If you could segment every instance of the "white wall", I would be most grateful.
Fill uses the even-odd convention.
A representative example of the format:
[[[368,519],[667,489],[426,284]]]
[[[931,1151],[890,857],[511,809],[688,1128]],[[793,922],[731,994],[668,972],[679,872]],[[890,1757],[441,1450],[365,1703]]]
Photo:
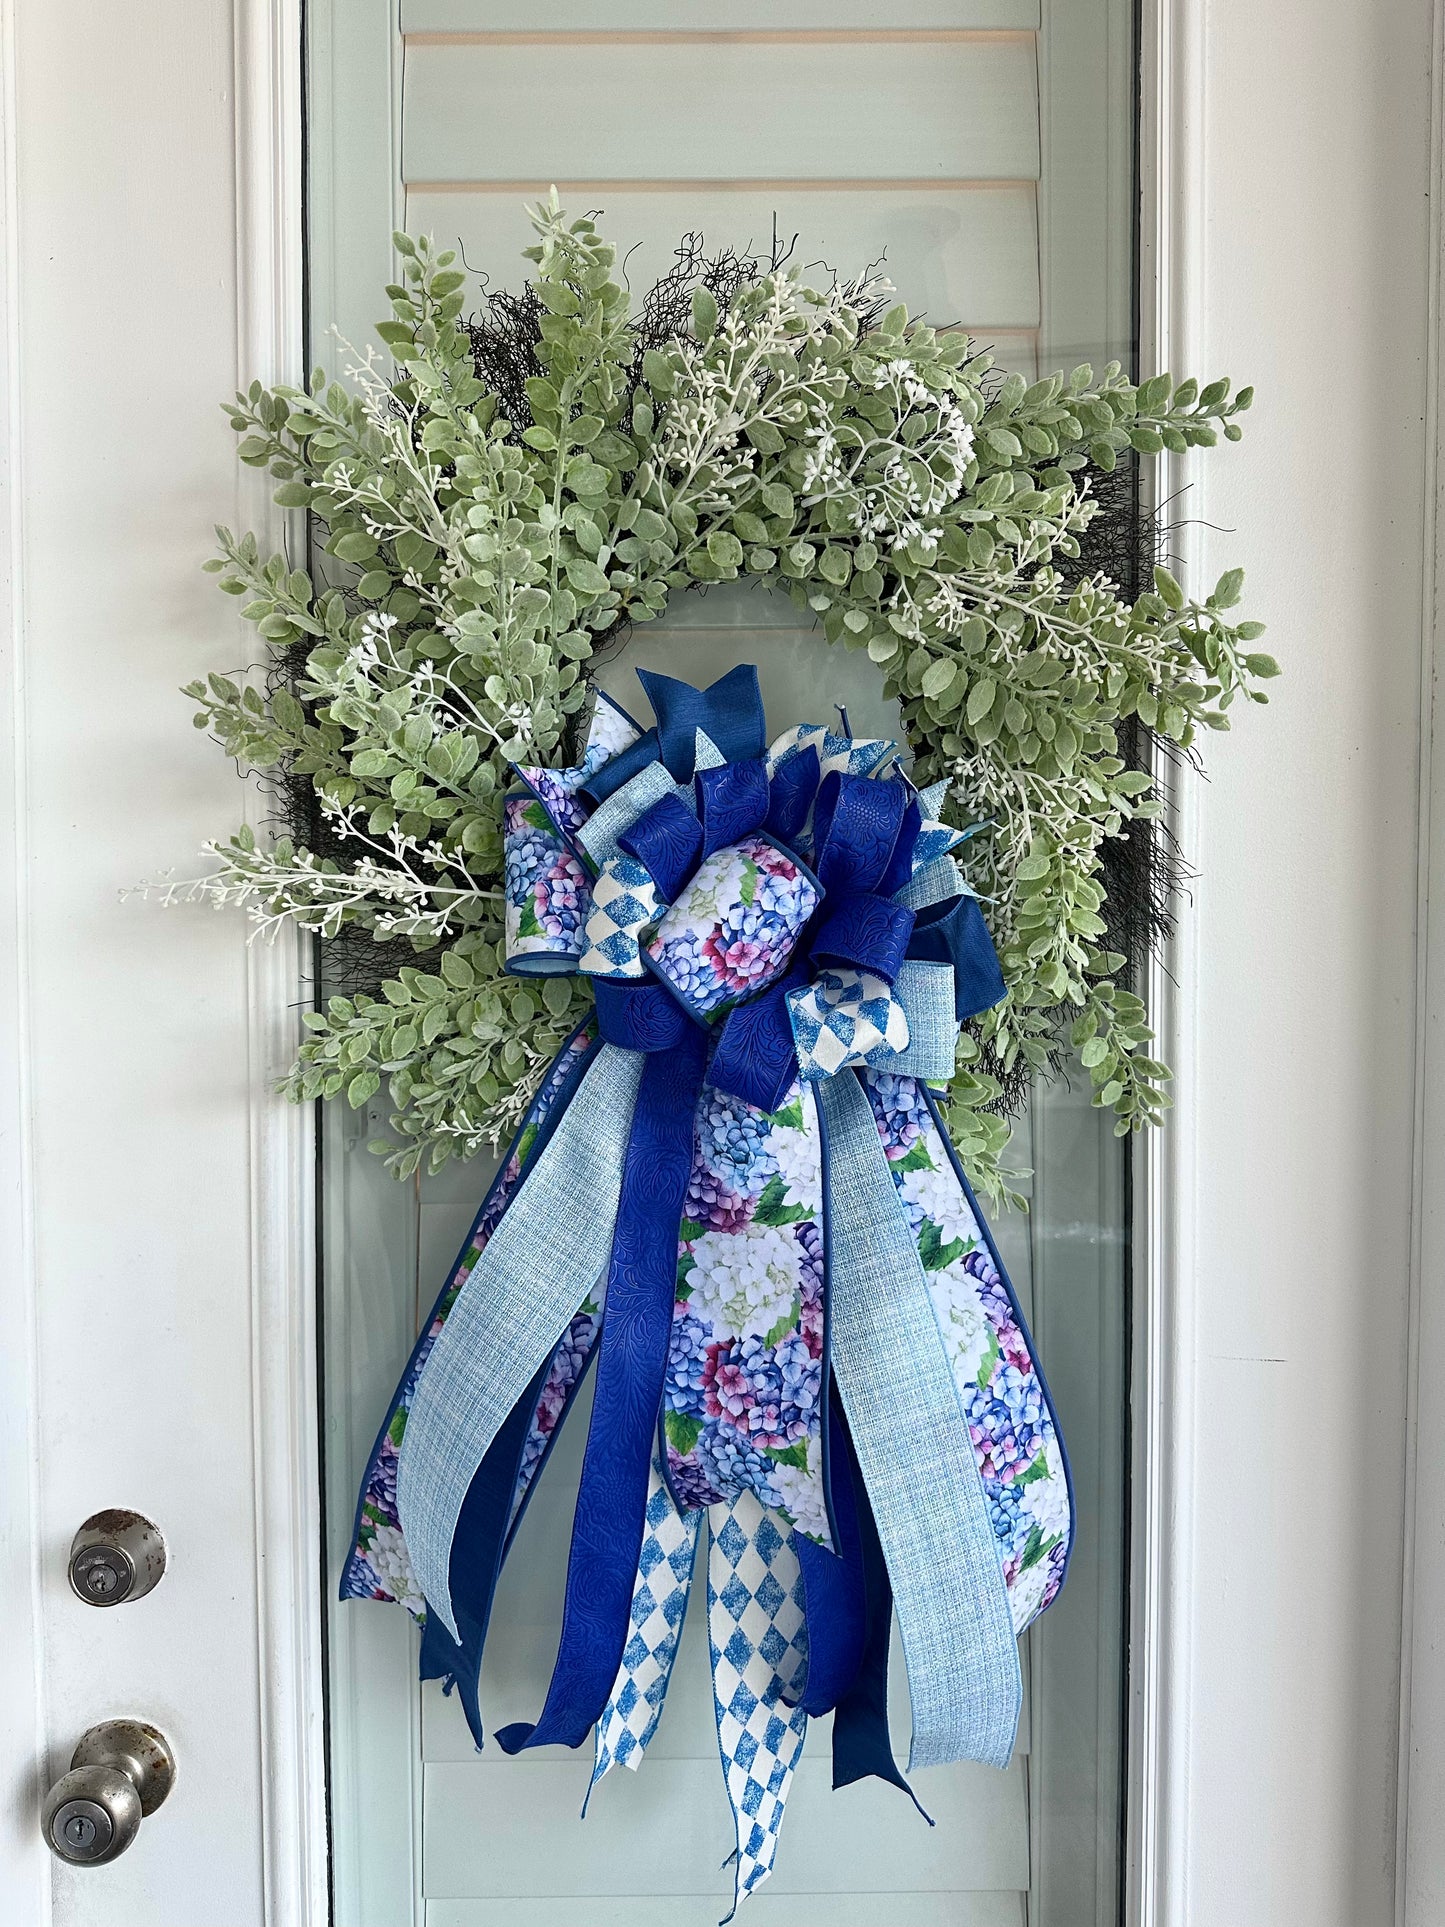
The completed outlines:
[[[1181,1807],[1169,1919],[1202,1927],[1380,1927],[1394,1918],[1395,1816],[1415,1035],[1414,999],[1425,447],[1431,0],[1184,1],[1164,11],[1174,37],[1176,158],[1199,170],[1174,188],[1175,245],[1164,326],[1197,371],[1259,385],[1243,445],[1205,458],[1184,510],[1210,523],[1186,541],[1202,580],[1237,562],[1285,672],[1271,702],[1209,748],[1212,782],[1189,787],[1190,854],[1199,868],[1179,1008],[1187,1061],[1181,1078],[1179,1306],[1171,1418],[1188,1434],[1169,1530],[1181,1580],[1173,1801]]]

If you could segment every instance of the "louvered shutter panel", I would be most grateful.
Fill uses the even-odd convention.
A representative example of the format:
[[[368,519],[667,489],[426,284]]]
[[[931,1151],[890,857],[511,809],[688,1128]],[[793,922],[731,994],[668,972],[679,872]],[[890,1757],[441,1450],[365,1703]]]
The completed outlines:
[[[368,339],[392,265],[390,226],[435,234],[498,285],[516,285],[530,233],[522,206],[556,183],[569,209],[600,209],[639,291],[666,268],[681,232],[763,254],[798,235],[794,259],[850,273],[880,260],[911,309],[985,339],[1003,364],[1034,376],[1043,361],[1118,350],[1128,328],[1129,160],[1105,119],[1132,68],[1121,0],[1073,0],[1054,25],[1034,0],[919,0],[898,10],[867,0],[635,0],[601,7],[583,0],[402,0],[398,19],[378,0],[313,0],[310,34],[310,215],[313,358],[336,368]],[[702,1612],[691,1612],[665,1716],[640,1774],[613,1773],[578,1826],[589,1764],[573,1756],[475,1754],[455,1706],[408,1683],[413,1638],[394,1610],[347,1607],[333,1625],[333,1791],[338,1927],[700,1927],[723,1913],[731,1875],[715,1868],[730,1833],[713,1732]],[[1043,1816],[1029,1808],[1028,1715],[1010,1772],[968,1766],[922,1775],[917,1790],[939,1825],[930,1831],[896,1791],[873,1784],[831,1794],[827,1722],[816,1722],[792,1795],[775,1878],[747,1903],[743,1927],[1025,1927]],[[328,1120],[328,1480],[337,1557],[347,1537],[351,1484],[414,1327],[413,1268],[427,1302],[477,1204],[479,1174],[454,1167],[425,1189],[418,1225],[388,1178],[358,1152],[366,1128]],[[602,675],[622,695],[637,662],[701,680],[742,659],[758,661],[775,718],[844,700],[860,734],[895,729],[867,659],[798,644],[800,618],[786,599],[733,591],[683,600]],[[537,1715],[550,1671],[586,1415],[571,1419],[502,1581],[489,1644],[483,1699],[491,1727]],[[1026,1231],[1012,1226],[1011,1268],[1026,1291],[1030,1267]],[[906,1677],[895,1653],[898,1744],[907,1755]],[[1092,1894],[1047,1925],[1095,1920]]]

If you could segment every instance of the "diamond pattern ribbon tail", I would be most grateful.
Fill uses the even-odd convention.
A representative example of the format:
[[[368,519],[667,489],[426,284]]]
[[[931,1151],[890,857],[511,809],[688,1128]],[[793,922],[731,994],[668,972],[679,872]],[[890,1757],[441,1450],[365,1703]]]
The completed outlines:
[[[665,1481],[658,1453],[654,1450],[650,1474],[645,1526],[631,1606],[631,1630],[612,1692],[595,1730],[594,1766],[587,1797],[613,1766],[621,1765],[636,1771],[658,1725],[676,1657],[691,1588],[701,1512],[680,1512]]]
[[[714,1703],[720,1754],[736,1831],[735,1887],[730,1922],[742,1901],[771,1875],[788,1793],[806,1736],[808,1715],[796,1701],[806,1676],[807,1652],[802,1574],[787,1528],[749,1492],[730,1503],[709,1508],[708,1608]]]

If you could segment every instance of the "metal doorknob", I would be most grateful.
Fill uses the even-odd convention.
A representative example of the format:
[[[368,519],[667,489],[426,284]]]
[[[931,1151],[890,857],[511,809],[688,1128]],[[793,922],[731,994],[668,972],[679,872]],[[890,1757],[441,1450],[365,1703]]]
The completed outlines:
[[[73,1591],[87,1604],[106,1608],[140,1598],[158,1583],[166,1568],[166,1548],[158,1527],[136,1512],[118,1508],[101,1511],[85,1521],[75,1535],[70,1550],[68,1572]]]
[[[46,1844],[59,1858],[77,1866],[100,1865],[117,1858],[134,1840],[142,1820],[162,1804],[175,1781],[175,1760],[167,1740],[156,1728],[137,1720],[110,1720],[85,1732],[72,1754],[71,1769],[51,1789],[42,1808],[42,1829]]]

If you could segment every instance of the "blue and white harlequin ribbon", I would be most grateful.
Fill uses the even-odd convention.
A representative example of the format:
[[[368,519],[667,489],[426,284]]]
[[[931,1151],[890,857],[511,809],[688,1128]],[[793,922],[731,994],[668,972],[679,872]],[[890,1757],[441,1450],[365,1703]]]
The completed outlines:
[[[854,1065],[878,1066],[896,1060],[910,1045],[910,1029],[905,1009],[886,980],[855,968],[823,969],[812,985],[789,992],[787,1000],[802,1078],[810,1081],[833,1077],[843,1068]]]
[[[589,975],[620,980],[642,980],[647,974],[640,947],[641,934],[657,922],[662,908],[652,876],[640,861],[620,852],[605,861],[592,887],[593,909],[585,924],[586,948],[579,961],[579,970]]]
[[[654,1453],[649,1482],[644,1533],[632,1595],[629,1637],[613,1688],[595,1731],[594,1767],[591,1784],[594,1788],[615,1765],[637,1770],[657,1727],[674,1666],[691,1589],[701,1513],[680,1511],[667,1484],[659,1455]]]
[[[708,1617],[720,1751],[737,1833],[735,1905],[768,1876],[808,1716],[834,1709],[835,1785],[874,1775],[904,1786],[888,1745],[887,1628],[896,1601],[914,1711],[913,1763],[1008,1759],[1019,1707],[1016,1632],[1058,1592],[1073,1535],[1067,1464],[1022,1318],[923,1084],[951,1076],[958,1025],[1005,994],[986,923],[951,854],[968,834],[942,822],[943,786],[918,792],[899,771],[895,745],[801,724],[767,747],[755,670],[738,669],[705,692],[660,675],[643,678],[658,721],[647,730],[604,703],[578,763],[565,771],[524,768],[505,808],[508,967],[524,975],[582,971],[594,984],[596,1019],[547,1075],[476,1243],[464,1256],[388,1412],[365,1481],[343,1592],[424,1604],[423,1670],[455,1681],[480,1745],[478,1680],[496,1576],[584,1372],[595,1359],[598,1380],[574,1525],[558,1658],[540,1719],[500,1733],[505,1749],[594,1738],[594,1786],[617,1763],[636,1767],[655,1731],[678,1650],[702,1513],[709,1515]]]
[[[808,1715],[797,1702],[807,1670],[808,1649],[801,1570],[791,1539],[749,1493],[727,1506],[710,1509],[711,1541],[708,1564],[708,1627],[719,1747],[736,1834],[734,1909],[771,1875],[788,1795],[807,1734]]]

